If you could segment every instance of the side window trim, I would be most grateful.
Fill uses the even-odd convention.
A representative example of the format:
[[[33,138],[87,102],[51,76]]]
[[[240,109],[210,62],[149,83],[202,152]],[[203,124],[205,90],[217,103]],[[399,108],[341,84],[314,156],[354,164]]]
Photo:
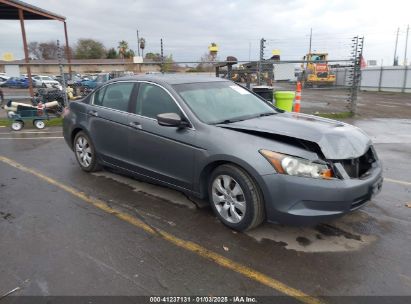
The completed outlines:
[[[194,126],[186,113],[175,98],[174,97],[169,91],[169,90],[162,86],[156,83],[149,81],[139,80],[141,81],[137,81],[138,85],[138,88],[136,98],[136,107],[133,109],[137,110],[137,103],[139,103],[138,96],[141,86],[142,83],[146,83],[149,84],[154,85],[162,89],[170,96],[173,101],[177,106],[183,115],[185,119],[189,122],[190,126],[189,129],[195,130]],[[137,116],[152,120],[157,121],[156,119],[136,113],[130,113],[133,115],[137,115]]]
[[[130,95],[130,98],[128,106],[128,113],[130,114],[134,114],[134,111],[136,108],[138,96],[140,85],[141,84],[137,82],[133,82],[134,84],[134,86]]]
[[[97,91],[93,92],[92,100],[91,104],[94,106],[103,107],[103,106],[95,104],[95,99],[97,92],[99,92],[103,90],[104,90],[102,98],[104,98],[105,92],[107,85],[103,85],[105,86],[100,87]]]

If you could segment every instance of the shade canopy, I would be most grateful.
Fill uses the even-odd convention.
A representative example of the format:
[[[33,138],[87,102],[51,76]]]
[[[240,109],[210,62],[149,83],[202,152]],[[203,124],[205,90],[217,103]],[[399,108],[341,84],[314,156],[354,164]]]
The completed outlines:
[[[25,20],[52,20],[65,21],[66,17],[51,12],[41,8],[16,0],[0,0],[0,20],[19,20],[19,9],[23,9],[23,15]]]
[[[0,0],[0,20],[19,20],[20,22],[23,41],[23,45],[25,56],[25,61],[29,83],[29,88],[30,96],[34,97],[33,84],[31,77],[31,73],[29,56],[29,52],[27,42],[24,20],[55,20],[63,22],[66,44],[67,62],[68,60],[69,72],[71,76],[71,58],[67,32],[66,18],[65,17],[51,12],[46,10],[23,2],[18,0]]]

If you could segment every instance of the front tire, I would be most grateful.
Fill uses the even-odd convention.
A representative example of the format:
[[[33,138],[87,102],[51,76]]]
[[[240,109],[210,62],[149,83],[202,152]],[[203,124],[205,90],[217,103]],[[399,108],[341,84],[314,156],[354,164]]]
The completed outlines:
[[[91,140],[85,132],[81,131],[75,135],[73,146],[74,146],[74,152],[77,160],[82,170],[87,172],[91,172],[100,171],[101,167],[97,160],[96,152]]]
[[[254,228],[261,224],[265,218],[265,214],[263,198],[260,190],[257,184],[247,172],[238,166],[228,164],[217,167],[211,175],[208,190],[210,203],[214,212],[222,223],[235,230],[244,231]]]

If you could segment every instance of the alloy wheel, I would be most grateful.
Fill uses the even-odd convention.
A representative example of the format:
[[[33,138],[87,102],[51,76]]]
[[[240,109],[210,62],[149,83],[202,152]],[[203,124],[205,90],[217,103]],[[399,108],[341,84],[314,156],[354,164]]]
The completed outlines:
[[[238,182],[228,175],[219,175],[214,179],[212,186],[212,200],[215,206],[217,211],[222,218],[228,222],[233,223],[238,223],[244,218],[246,210],[246,203],[245,196],[243,190]]]
[[[93,158],[92,151],[90,145],[88,141],[85,137],[81,136],[80,135],[77,139],[75,147],[77,158],[80,163],[83,167],[89,167],[91,163]]]

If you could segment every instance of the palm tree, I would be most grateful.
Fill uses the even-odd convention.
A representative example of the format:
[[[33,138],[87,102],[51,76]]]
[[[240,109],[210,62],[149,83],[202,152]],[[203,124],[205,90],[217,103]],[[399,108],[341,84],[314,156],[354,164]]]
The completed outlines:
[[[144,59],[144,51],[146,42],[144,38],[140,38],[139,43],[139,47],[142,51],[142,56]]]
[[[128,43],[126,41],[122,40],[123,41],[120,41],[118,46],[119,52],[120,55],[123,60],[125,56],[126,52],[127,53],[129,46],[128,48]]]

